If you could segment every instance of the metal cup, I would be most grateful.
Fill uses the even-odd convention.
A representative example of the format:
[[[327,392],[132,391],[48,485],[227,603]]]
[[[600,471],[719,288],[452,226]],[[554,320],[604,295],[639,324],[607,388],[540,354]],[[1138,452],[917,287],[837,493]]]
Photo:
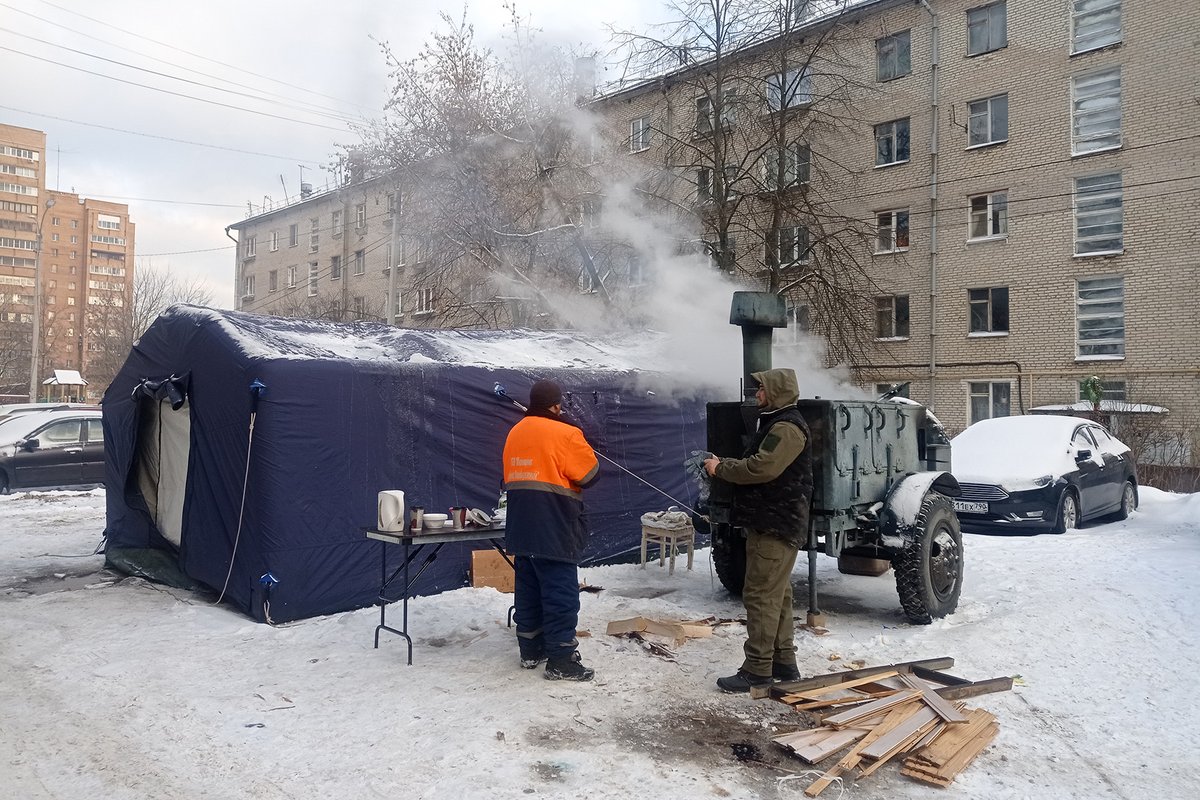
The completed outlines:
[[[423,528],[423,522],[424,510],[422,506],[411,506],[411,520],[410,527],[415,530],[419,530]]]
[[[465,528],[467,512],[467,507],[451,507],[449,511],[453,529],[456,530],[462,530]]]

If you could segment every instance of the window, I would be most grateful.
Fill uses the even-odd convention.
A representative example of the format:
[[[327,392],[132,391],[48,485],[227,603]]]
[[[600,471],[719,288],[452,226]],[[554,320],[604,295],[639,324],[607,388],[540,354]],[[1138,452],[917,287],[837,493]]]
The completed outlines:
[[[35,434],[33,438],[38,438],[40,442],[47,443],[54,447],[60,447],[69,445],[78,444],[81,440],[82,420],[72,420],[55,423]]]
[[[352,308],[355,318],[361,319],[365,314],[365,302],[363,296],[355,296],[352,300]]]
[[[245,253],[244,251],[245,258],[253,258],[256,254],[256,236],[249,236],[245,242]],[[73,241],[76,237],[72,237]]]
[[[361,203],[356,205],[355,210],[355,224],[357,229],[364,229],[367,224],[367,207],[366,203]]]
[[[908,338],[910,329],[909,322],[909,297],[905,295],[877,297],[875,302],[876,308],[876,339],[887,339]]]
[[[339,255],[331,256],[330,280],[340,280],[342,273],[342,269],[341,258]]]
[[[974,240],[1004,237],[1007,233],[1007,192],[1002,192],[986,194],[969,197],[969,239]]]
[[[70,227],[73,229],[77,229],[80,222],[76,219],[72,219],[71,221],[70,219]]]
[[[1077,285],[1076,315],[1077,319],[1077,358],[1123,358],[1125,353],[1124,302],[1124,280],[1122,276],[1078,280]]]
[[[112,230],[120,230],[120,218],[112,215],[99,214],[97,218],[97,227],[101,229]]]
[[[786,326],[777,339],[780,344],[796,344],[802,342],[811,329],[810,312],[809,307],[804,304],[796,305],[791,303],[786,309]]]
[[[355,275],[363,275],[365,272],[365,250],[357,250],[354,254],[354,258],[353,267]]]
[[[270,270],[268,274],[269,284],[269,292],[276,292],[278,289],[278,270]]]
[[[245,300],[254,299],[255,290],[255,275],[248,275],[243,276],[242,299]]]
[[[793,225],[778,228],[773,235],[773,239],[776,246],[776,255],[780,266],[787,266],[800,263],[807,263],[809,256],[809,234],[805,226]]]
[[[807,104],[812,102],[811,79],[811,68],[806,66],[802,68],[795,68],[768,76],[767,81],[767,91],[768,109],[773,112]]]
[[[103,433],[103,425],[101,420],[94,419],[90,419],[86,421],[87,438],[90,443],[96,443],[103,442],[104,438]]]
[[[811,155],[808,146],[800,142],[795,142],[783,149],[769,149],[764,156],[764,182],[769,190],[777,191],[786,189],[809,182]]]
[[[110,239],[115,240],[107,243],[111,243],[124,245],[124,240],[122,239],[118,240],[117,237],[113,237],[93,236],[92,239],[95,242],[105,242]],[[70,243],[74,244],[78,243],[78,235],[70,235]]]
[[[910,158],[909,123],[909,118],[904,118],[875,126],[876,156],[875,162],[876,166],[907,162]]]
[[[1072,42],[1072,53],[1079,53],[1117,43],[1122,40],[1120,0],[1073,0],[1071,6]]]
[[[298,245],[298,224],[291,224],[289,227],[289,246],[293,247]]]
[[[1003,142],[1008,139],[1008,94],[1004,94],[968,103],[968,148]]]
[[[877,81],[889,81],[910,74],[911,70],[911,42],[910,31],[908,30],[876,40],[877,62]]]
[[[60,224],[60,218],[58,217],[52,217],[52,225],[57,226],[61,225]],[[36,208],[31,206],[30,208]],[[4,210],[8,210],[10,209],[6,209]],[[29,213],[33,213],[32,211]]]
[[[905,382],[901,383],[879,383],[875,384],[875,394],[881,397],[888,395],[891,397],[896,397],[911,398],[911,382]]]
[[[712,133],[717,120],[717,115],[714,110],[711,96],[706,95],[696,99],[696,113],[695,134],[700,135],[707,135]],[[719,115],[721,124],[727,128],[733,126],[736,115],[736,97],[734,91],[728,89],[723,92],[723,98]]]
[[[313,217],[310,221],[310,252],[314,252],[317,251],[319,244],[319,239],[320,223],[319,218]]]
[[[385,195],[386,213],[389,217],[395,214],[397,205],[396,202],[396,192],[392,192]]]
[[[402,296],[401,292],[397,291],[395,296],[394,313],[395,316],[401,316],[403,312]]]
[[[651,141],[651,129],[649,117],[640,117],[631,121],[630,130],[630,152],[635,153],[640,152],[649,148]]]
[[[717,188],[714,183],[715,179],[715,170],[704,167],[697,170],[697,201],[703,203],[713,200],[717,192]],[[736,176],[736,165],[728,164],[725,168],[722,178],[725,199],[732,199],[736,194],[731,176]]]
[[[1004,333],[1009,332],[1009,292],[1007,287],[991,287],[989,288],[968,289],[969,313],[969,334]]]
[[[909,212],[905,210],[894,210],[877,213],[877,223],[876,254],[906,251],[909,246]]]
[[[1121,70],[1117,67],[1072,78],[1071,90],[1072,102],[1072,155],[1078,155],[1121,147]]]
[[[277,251],[279,247],[279,236],[278,231],[272,231],[270,237],[270,251],[273,252]]]
[[[433,288],[429,288],[422,288],[417,290],[417,304],[416,313],[430,313],[434,311]]]
[[[1076,227],[1075,250],[1076,255],[1122,252],[1123,248],[1123,202],[1122,179],[1120,172],[1075,179],[1075,223]]]
[[[343,214],[342,209],[331,211],[331,235],[337,237],[342,234]]]
[[[309,262],[307,293],[309,297],[316,296],[318,291],[319,268],[317,262]]]
[[[1007,43],[1006,16],[1006,2],[998,2],[993,4],[968,10],[968,55],[977,55],[1005,47]]]
[[[287,288],[295,288],[297,281],[297,266],[292,266],[286,267],[286,284]]]
[[[970,416],[970,424],[986,419],[998,417],[1005,417],[1010,415],[1011,394],[1011,384],[1007,382],[969,382]]]

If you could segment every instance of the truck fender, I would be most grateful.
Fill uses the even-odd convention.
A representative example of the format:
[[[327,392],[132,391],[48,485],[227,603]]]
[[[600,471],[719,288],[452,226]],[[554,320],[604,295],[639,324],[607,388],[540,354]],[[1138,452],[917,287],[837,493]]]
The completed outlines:
[[[962,494],[957,480],[950,472],[930,472],[910,473],[892,486],[885,499],[879,515],[882,544],[890,548],[904,548],[909,541],[913,532],[925,497],[932,490],[948,497],[957,497]]]

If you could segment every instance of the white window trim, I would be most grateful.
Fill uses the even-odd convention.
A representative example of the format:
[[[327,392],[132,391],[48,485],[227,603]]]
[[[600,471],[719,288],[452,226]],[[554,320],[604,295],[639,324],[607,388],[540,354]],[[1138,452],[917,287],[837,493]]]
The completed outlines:
[[[1073,258],[1087,258],[1119,255],[1125,253],[1124,240],[1125,234],[1124,195],[1123,172],[1119,171],[1114,173],[1107,172],[1075,177],[1072,181],[1073,191],[1072,198]],[[1122,246],[1118,248],[1100,251],[1078,252],[1079,246],[1079,202],[1080,193],[1078,189],[1078,179],[1096,177],[1113,174],[1120,178],[1121,184],[1119,191],[1121,198]]]
[[[1068,115],[1070,127],[1071,149],[1072,159],[1121,149],[1124,145],[1125,134],[1124,125],[1123,90],[1124,86],[1123,73],[1120,65],[1116,65],[1072,75],[1068,83]],[[1076,135],[1076,105],[1077,99],[1076,84],[1079,79],[1084,79],[1109,72],[1116,72],[1118,81],[1117,92],[1117,108],[1118,112],[1116,134],[1119,141],[1115,144],[1105,145],[1081,151]]]
[[[873,336],[874,341],[883,343],[894,342],[902,342],[911,340],[912,318],[912,308],[911,295],[893,294],[887,295],[877,295],[872,300],[875,311],[874,327],[878,330],[878,322],[877,318],[878,308],[878,300],[886,298],[892,299],[892,327],[896,328],[896,317],[895,300],[899,297],[904,297],[908,300],[909,310],[909,325],[910,333],[907,335],[895,335],[886,337],[882,337],[877,335]]]
[[[630,121],[630,154],[644,152],[650,148],[652,130],[649,116],[641,116]],[[645,124],[636,129],[634,127],[643,121]],[[642,142],[645,144],[637,145]]]
[[[978,243],[1000,241],[1007,240],[1009,235],[1007,229],[1008,218],[1007,214],[1008,204],[1007,200],[1008,192],[1004,191],[985,192],[968,196],[968,223],[967,227],[968,235],[966,241],[967,245]],[[993,208],[993,197],[998,194],[1005,194],[1005,208],[1006,214],[1005,218],[1006,230],[1002,233],[992,233],[982,236],[972,236],[971,233],[973,220],[972,215],[971,201],[978,197],[987,197],[987,213],[988,227],[990,231]]]
[[[1005,98],[1007,104],[1008,93],[1007,92],[973,100],[967,102],[967,126],[968,142],[970,139],[970,121],[971,115],[970,108],[972,104],[983,102],[988,102],[988,135],[991,136],[993,124],[992,120],[993,114],[991,105],[993,100],[1001,97]],[[964,149],[969,151],[1003,144],[1009,142],[1009,137],[1007,133],[1003,139],[993,139],[975,144],[968,144]],[[1006,117],[1008,113],[1006,110]]]
[[[882,163],[874,163],[874,169],[880,169],[910,162],[912,153],[912,130],[911,117],[901,117],[901,118],[890,120],[872,125],[872,143],[874,155],[878,155],[878,137],[875,130],[880,126],[889,124],[894,125],[901,121],[907,121],[909,126],[909,156],[905,159]],[[895,138],[894,132],[892,137]],[[899,149],[894,147],[895,150]]]
[[[1099,280],[1119,277],[1122,281],[1122,310],[1121,314],[1122,326],[1121,346],[1124,350],[1127,345],[1127,313],[1125,307],[1125,274],[1099,274],[1078,277],[1075,281],[1074,304],[1075,362],[1102,361],[1125,361],[1127,353],[1117,354],[1096,354],[1080,355],[1081,342],[1079,336],[1080,309],[1079,290],[1079,285],[1081,281]]]
[[[874,213],[875,229],[873,255],[889,255],[906,252],[911,248],[911,214],[908,207],[900,208],[879,210]],[[892,214],[892,220],[891,224],[893,248],[888,250],[878,250],[880,225],[879,216],[883,214]],[[896,245],[897,214],[904,213],[909,215],[908,220],[909,228],[908,235],[910,244],[902,247]]]
[[[1124,32],[1124,22],[1120,0],[1110,0],[1109,6],[1103,10],[1116,6],[1118,14],[1117,40],[1087,47],[1080,49],[1076,49],[1077,27],[1081,15],[1075,8],[1075,0],[1071,0],[1069,5],[1070,23],[1070,55],[1073,56],[1119,45],[1123,42]],[[1086,13],[1097,13],[1094,11]]]
[[[967,334],[967,338],[999,338],[1006,337],[1010,335],[1009,331],[983,331],[979,332],[970,332]]]
[[[1012,412],[1013,408],[1012,401],[1014,392],[1013,387],[1013,380],[1009,378],[978,378],[974,379],[965,379],[961,382],[965,397],[965,418],[970,425],[977,421],[972,419],[971,400],[972,400],[971,383],[987,383],[989,387],[989,413],[995,401],[993,386],[997,384],[1006,384],[1009,388],[1009,416],[1013,416]],[[994,419],[998,418],[989,414],[985,419]]]

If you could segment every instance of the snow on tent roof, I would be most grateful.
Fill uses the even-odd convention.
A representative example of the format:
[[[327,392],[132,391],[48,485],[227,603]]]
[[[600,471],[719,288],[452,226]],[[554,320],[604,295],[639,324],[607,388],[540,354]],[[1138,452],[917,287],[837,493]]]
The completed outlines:
[[[505,367],[539,369],[573,368],[627,371],[646,367],[652,357],[650,336],[625,334],[598,340],[581,333],[568,331],[426,330],[405,329],[372,322],[341,323],[263,316],[189,306],[175,306],[164,315],[186,315],[218,324],[248,357],[294,359],[341,359],[374,361],[455,364],[486,367]]]

